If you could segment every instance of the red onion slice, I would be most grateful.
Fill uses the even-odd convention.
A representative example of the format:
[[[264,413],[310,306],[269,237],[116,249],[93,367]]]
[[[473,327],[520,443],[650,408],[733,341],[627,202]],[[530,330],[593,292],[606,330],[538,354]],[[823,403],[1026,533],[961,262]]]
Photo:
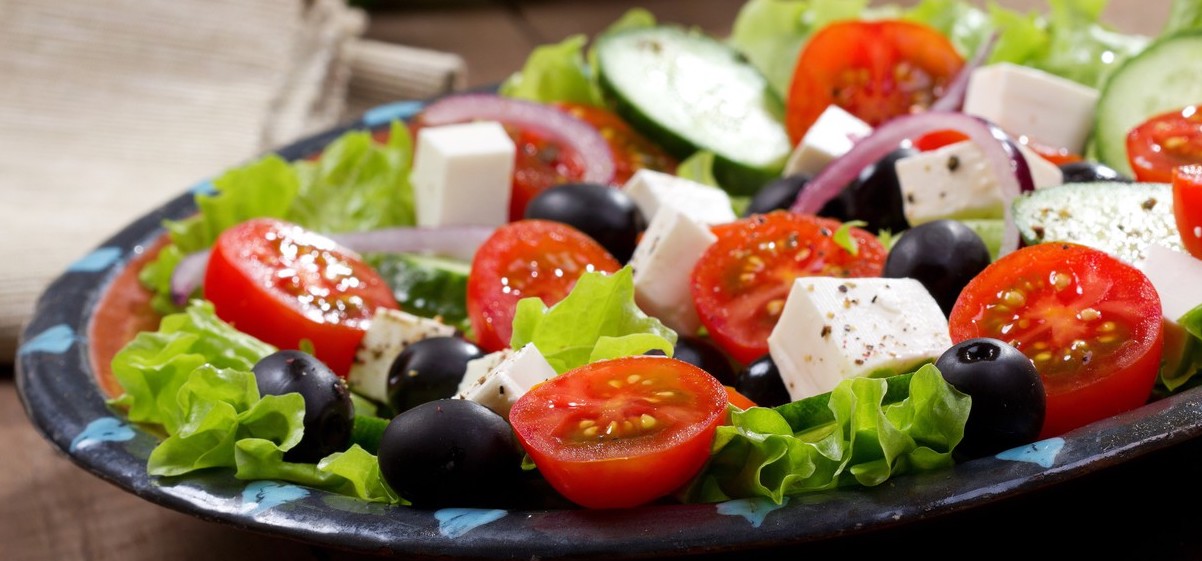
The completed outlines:
[[[612,182],[615,170],[613,154],[609,144],[593,126],[555,107],[522,100],[506,98],[490,94],[461,94],[442,98],[425,108],[415,119],[422,126],[435,126],[466,122],[474,120],[492,120],[546,133],[563,142],[581,157],[584,168],[582,181],[604,184]]]
[[[977,50],[973,57],[965,64],[945,90],[944,94],[930,106],[930,111],[960,111],[963,105],[969,81],[972,73],[984,63],[992,53],[998,40],[998,33],[994,31]]]
[[[816,214],[854,180],[863,168],[877,161],[896,148],[905,140],[916,138],[933,131],[956,130],[964,134],[981,148],[994,171],[1001,189],[1006,216],[1006,235],[1002,242],[1000,256],[1018,248],[1019,240],[1011,215],[1011,201],[1023,191],[1033,189],[1033,182],[1025,159],[1003,131],[976,117],[956,112],[930,111],[924,113],[902,116],[883,123],[870,135],[857,142],[848,153],[827,165],[800,193],[791,208],[793,212]]]
[[[181,307],[187,304],[189,299],[202,284],[210,252],[205,250],[189,254],[182,259],[173,270],[170,284],[172,302]]]
[[[359,253],[379,252],[400,253],[429,253],[470,262],[479,246],[496,230],[491,226],[445,226],[443,227],[399,227],[360,232],[349,232],[335,234],[328,236],[342,246]]]

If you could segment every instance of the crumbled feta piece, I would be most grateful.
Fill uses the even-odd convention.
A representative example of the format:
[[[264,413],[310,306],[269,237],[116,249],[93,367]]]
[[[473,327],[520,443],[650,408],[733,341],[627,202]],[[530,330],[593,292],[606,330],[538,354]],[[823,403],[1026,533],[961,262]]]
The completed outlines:
[[[1092,129],[1099,94],[1097,90],[1041,70],[1009,63],[999,63],[981,67],[971,72],[962,112],[985,118],[1013,135],[1023,135],[1034,141],[1055,148],[1064,148],[1079,155],[1085,152],[1086,142]]]
[[[793,401],[830,391],[843,379],[861,376],[873,376],[908,372],[923,362],[935,360],[951,346],[947,321],[935,300],[917,280],[906,278],[861,278],[803,277],[794,281],[779,320],[768,339],[770,353]]]
[[[420,226],[471,225],[499,226],[507,223],[515,156],[515,144],[498,122],[484,121],[424,128],[418,132],[411,178],[416,206],[417,221]]]
[[[507,419],[514,402],[537,384],[558,375],[532,343],[517,350],[503,350],[469,362],[467,373],[455,398],[475,401],[491,409]],[[486,368],[488,373],[482,375],[478,374]]]
[[[873,130],[871,126],[833,103],[827,107],[805,134],[788,159],[782,175],[806,174],[812,176],[816,175],[832,161],[847,153],[856,141],[871,134]]]
[[[682,334],[692,334],[698,331],[700,323],[693,301],[690,285],[691,273],[698,259],[717,238],[709,229],[673,207],[663,207],[655,215],[637,246],[629,263],[632,267],[636,302],[642,310],[660,319],[665,325]]]
[[[1135,264],[1146,275],[1158,292],[1164,317],[1170,321],[1175,322],[1188,312],[1202,303],[1202,261],[1186,253],[1168,248],[1158,244],[1153,244],[1146,247],[1144,259]]]
[[[702,224],[718,224],[734,221],[736,217],[728,194],[721,189],[672,175],[647,169],[640,169],[621,187],[634,201],[647,221],[653,220],[656,213],[661,207],[670,206],[685,214]]]
[[[379,308],[361,341],[347,378],[349,387],[358,394],[380,402],[387,402],[387,379],[392,364],[405,347],[419,340],[433,337],[454,335],[455,328],[439,321],[418,316],[398,310]]]

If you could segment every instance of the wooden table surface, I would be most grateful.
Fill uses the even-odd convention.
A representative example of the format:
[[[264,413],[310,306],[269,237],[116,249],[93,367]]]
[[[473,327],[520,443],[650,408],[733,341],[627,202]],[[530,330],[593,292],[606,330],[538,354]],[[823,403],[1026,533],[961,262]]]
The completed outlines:
[[[150,504],[82,471],[39,435],[29,422],[17,395],[11,366],[0,366],[0,560],[169,560],[358,559],[366,557],[242,531]],[[1187,444],[1049,490],[951,517],[857,538],[815,545],[812,553],[856,554],[869,549],[898,552],[929,544],[948,544],[951,536],[980,538],[969,550],[939,546],[947,551],[1039,553],[1046,543],[1070,545],[1078,554],[1087,549],[1114,557],[1127,554],[1156,559],[1202,558],[1202,488],[1193,474],[1202,470],[1202,444]],[[577,32],[595,33],[632,5],[646,6],[662,20],[692,24],[723,35],[741,2],[732,0],[480,2],[410,2],[376,3],[368,36],[412,45],[459,52],[468,61],[470,85],[494,84],[518,67],[531,47]],[[1106,17],[1120,28],[1154,33],[1165,19],[1168,1],[1113,0]],[[1001,0],[1005,6],[1044,8],[1040,0]]]

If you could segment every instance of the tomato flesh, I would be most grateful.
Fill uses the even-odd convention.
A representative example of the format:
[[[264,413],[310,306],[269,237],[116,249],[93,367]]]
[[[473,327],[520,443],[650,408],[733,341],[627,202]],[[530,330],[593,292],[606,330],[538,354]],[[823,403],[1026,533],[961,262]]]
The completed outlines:
[[[1040,438],[1056,436],[1085,425],[1138,407],[1147,401],[1157,376],[1163,343],[1160,300],[1150,281],[1140,271],[1096,249],[1068,243],[1047,243],[1024,248],[1008,254],[989,266],[964,288],[948,319],[953,343],[977,337],[993,337],[1010,343],[1032,360],[1045,385],[1047,412]]]
[[[727,391],[715,378],[694,365],[666,357],[636,356],[593,363],[567,372],[536,387],[515,402],[509,417],[520,442],[551,486],[570,501],[589,508],[621,508],[641,505],[667,495],[689,481],[706,463],[716,428],[726,419]]]
[[[467,286],[467,310],[478,345],[490,352],[507,348],[512,334],[512,323],[517,302],[525,297],[539,297],[548,307],[567,296],[577,279],[586,272],[616,272],[621,266],[607,251],[590,237],[565,224],[542,220],[520,220],[499,228],[478,249],[472,263]]]
[[[1183,245],[1190,254],[1197,258],[1202,259],[1202,165],[1192,165],[1175,168],[1172,175],[1173,207],[1176,223]]]
[[[874,127],[892,118],[929,107],[943,92],[964,65],[964,61],[949,40],[936,30],[923,24],[897,20],[853,21],[829,23],[810,38],[799,56],[787,98],[786,128],[795,145],[830,104],[838,105]]]
[[[356,255],[323,236],[275,219],[262,218],[248,221],[228,229],[219,236],[211,252],[204,280],[204,295],[213,303],[217,316],[246,333],[282,349],[299,349],[302,340],[314,344],[315,355],[340,376],[347,376],[362,337],[378,308],[399,309],[392,291],[383,279]]]
[[[718,240],[705,251],[694,268],[691,278],[692,297],[700,319],[713,341],[736,360],[746,364],[768,353],[767,338],[776,324],[794,279],[807,276],[865,277],[881,275],[887,252],[875,236],[859,228],[851,228],[850,233],[858,249],[855,256],[832,239],[841,225],[837,220],[779,211],[767,214],[754,216],[712,228]]]
[[[1154,116],[1130,131],[1127,138],[1128,159],[1137,181],[1167,183],[1172,182],[1172,171],[1177,167],[1193,164],[1202,164],[1202,106],[1189,106],[1184,108]]]

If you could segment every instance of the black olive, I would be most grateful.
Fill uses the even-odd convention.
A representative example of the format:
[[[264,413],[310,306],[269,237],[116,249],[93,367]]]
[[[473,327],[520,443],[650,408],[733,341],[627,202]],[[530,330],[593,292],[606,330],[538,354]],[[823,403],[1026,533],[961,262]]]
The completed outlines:
[[[1063,175],[1063,182],[1068,183],[1110,182],[1131,183],[1132,179],[1101,163],[1089,161],[1078,161],[1060,165],[1059,167]]]
[[[752,362],[739,372],[734,386],[737,391],[761,407],[773,407],[791,402],[791,398],[780,375],[779,369],[768,353]]]
[[[898,232],[908,228],[908,223],[904,214],[902,194],[895,167],[896,161],[919,153],[911,147],[900,147],[887,154],[878,161],[863,168],[857,178],[821,209],[819,214],[844,221],[859,220],[866,222],[865,230],[873,231],[887,230]]]
[[[935,364],[949,384],[972,398],[972,404],[963,439],[952,454],[959,461],[995,454],[1034,441],[1041,431],[1046,412],[1046,398],[1043,382],[1030,359],[1014,347],[1000,340],[988,338],[975,338],[956,344],[941,355]]]
[[[724,385],[734,386],[736,382],[736,374],[727,355],[708,340],[699,337],[680,335],[675,343],[673,358],[695,365],[713,376]]]
[[[301,441],[284,455],[285,461],[314,463],[332,453],[343,451],[349,446],[353,427],[354,407],[347,384],[322,362],[311,355],[297,350],[282,350],[261,359],[252,367],[260,395],[282,395],[290,393],[299,393],[305,401],[304,435]]]
[[[621,263],[627,262],[632,255],[640,234],[646,227],[646,220],[635,203],[623,190],[604,185],[587,183],[571,183],[556,186],[546,189],[533,198],[525,209],[524,217],[530,219],[545,219],[567,224],[586,234],[595,240]]]
[[[387,391],[388,401],[394,412],[399,413],[427,402],[454,396],[465,373],[469,361],[484,356],[484,351],[474,344],[462,338],[453,336],[442,336],[423,339],[409,344],[396,358],[391,365],[387,381]]]
[[[521,473],[522,451],[508,422],[495,412],[476,402],[459,399],[443,399],[422,404],[394,417],[383,433],[378,454],[381,475],[394,491],[420,508],[504,506],[517,486]]]
[[[764,185],[753,197],[744,212],[744,217],[754,214],[763,214],[776,210],[785,210],[791,207],[801,191],[812,178],[806,174],[795,174],[776,179]]]
[[[950,315],[951,310],[965,285],[990,264],[991,258],[988,248],[976,232],[959,221],[951,220],[936,220],[909,229],[898,239],[888,254],[882,276],[892,278],[913,278],[919,281],[937,301],[945,316]]]

